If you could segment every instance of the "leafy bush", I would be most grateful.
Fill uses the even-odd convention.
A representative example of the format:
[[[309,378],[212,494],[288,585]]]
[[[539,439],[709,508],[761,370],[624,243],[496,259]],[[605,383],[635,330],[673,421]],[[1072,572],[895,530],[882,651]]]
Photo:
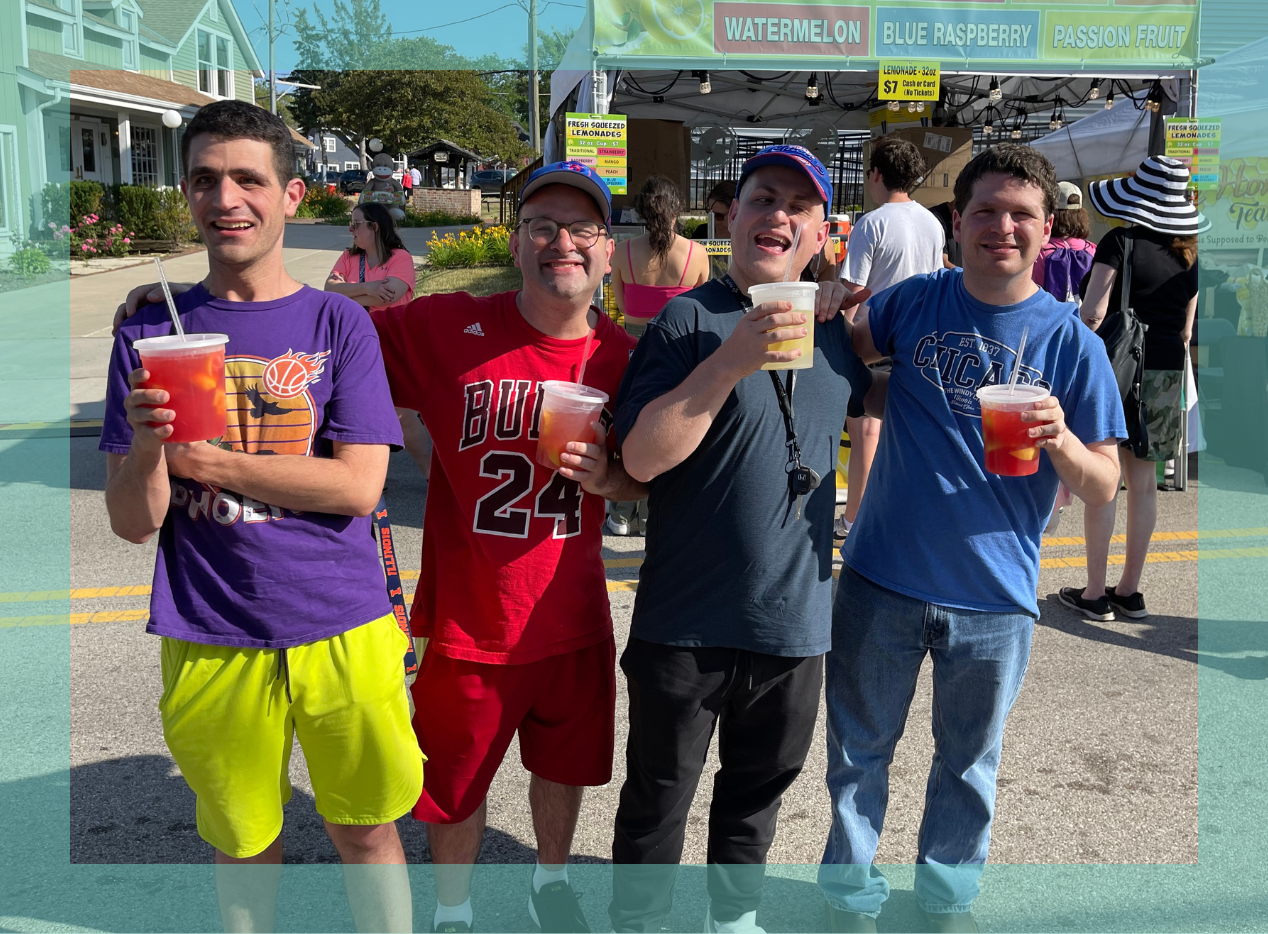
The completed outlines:
[[[102,202],[105,192],[104,186],[97,182],[91,181],[69,181],[68,205],[69,211],[67,217],[71,219],[78,219],[88,215],[100,215],[102,211]]]
[[[10,269],[16,274],[26,279],[32,279],[49,272],[51,268],[51,259],[41,248],[29,246],[15,252],[10,256],[9,263]]]
[[[170,241],[174,246],[198,239],[197,231],[193,224],[187,202],[179,189],[168,188],[157,191],[157,204],[153,217],[153,227],[156,238]]]
[[[296,217],[305,218],[339,218],[348,216],[351,210],[349,204],[342,196],[331,192],[325,187],[314,186],[308,188],[296,212]]]
[[[42,215],[50,222],[54,222],[54,229],[68,223],[71,216],[70,204],[71,198],[71,183],[50,183],[44,186],[41,196]]]
[[[454,215],[444,211],[434,211],[420,212],[406,207],[406,215],[404,220],[398,223],[397,227],[415,227],[456,226],[482,223],[479,215]]]
[[[159,235],[155,227],[155,215],[159,207],[159,193],[157,189],[145,186],[129,185],[111,186],[112,209],[106,215],[129,231],[136,231],[138,236],[145,239],[155,238]]]
[[[441,269],[478,266],[508,266],[513,264],[509,246],[509,232],[504,226],[491,227],[478,227],[473,230],[447,234],[441,238],[433,234],[427,245],[429,249],[428,260],[433,267]]]
[[[130,252],[132,240],[136,237],[135,232],[127,231],[120,224],[107,224],[97,213],[83,216],[79,225],[68,230],[70,241],[70,256],[85,259],[102,256],[120,257]]]
[[[681,233],[683,237],[692,238],[694,233],[698,228],[703,227],[707,228],[708,220],[705,218],[686,217],[680,221]]]

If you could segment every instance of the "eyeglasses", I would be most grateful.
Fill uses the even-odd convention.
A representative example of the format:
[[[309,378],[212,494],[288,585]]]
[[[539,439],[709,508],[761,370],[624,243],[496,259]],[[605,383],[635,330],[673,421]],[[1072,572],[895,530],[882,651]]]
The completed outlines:
[[[520,222],[519,226],[527,225],[529,238],[539,246],[547,246],[553,243],[562,229],[566,229],[575,245],[584,249],[592,247],[605,231],[604,226],[593,221],[583,220],[562,225],[548,218],[532,218]]]
[[[372,222],[362,221],[353,221],[349,223],[349,230],[355,232],[359,227],[364,226],[369,226]]]

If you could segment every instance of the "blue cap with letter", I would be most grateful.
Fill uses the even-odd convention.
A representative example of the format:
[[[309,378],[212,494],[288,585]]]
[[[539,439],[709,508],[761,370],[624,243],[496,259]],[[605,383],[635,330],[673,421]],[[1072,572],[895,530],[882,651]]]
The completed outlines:
[[[761,167],[773,165],[781,165],[801,170],[815,186],[825,204],[825,212],[830,211],[833,199],[833,186],[827,170],[817,157],[804,147],[796,145],[780,144],[765,147],[743,163],[737,185],[737,192],[741,190],[748,176],[755,170]]]
[[[599,208],[605,225],[610,224],[611,210],[611,198],[609,189],[598,174],[593,168],[576,161],[562,161],[544,165],[532,173],[519,193],[518,206],[522,206],[525,200],[542,187],[554,184],[565,184],[580,189],[591,197]]]

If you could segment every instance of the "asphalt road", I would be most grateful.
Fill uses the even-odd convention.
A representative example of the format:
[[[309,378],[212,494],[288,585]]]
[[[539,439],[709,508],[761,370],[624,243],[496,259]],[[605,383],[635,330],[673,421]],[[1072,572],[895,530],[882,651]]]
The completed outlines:
[[[992,851],[993,864],[1193,863],[1197,858],[1197,560],[1178,556],[1196,547],[1198,483],[1187,492],[1161,494],[1158,531],[1171,534],[1154,543],[1154,551],[1174,558],[1149,564],[1144,582],[1153,616],[1145,622],[1088,623],[1044,596],[1083,581],[1080,567],[1045,567],[1040,576],[1042,611],[1025,686],[1008,725]],[[71,699],[70,854],[73,863],[205,863],[212,853],[194,832],[193,799],[165,749],[156,708],[160,692],[159,641],[142,631],[147,597],[95,595],[71,599]],[[104,462],[92,438],[71,440],[72,589],[146,586],[152,577],[153,547],[128,545],[110,534],[101,497]],[[828,827],[823,710],[805,772],[786,796],[772,854],[773,873],[798,877],[802,895],[789,894],[792,917],[815,917],[817,901],[806,898]],[[901,865],[913,862],[931,746],[929,727],[931,697],[927,667],[891,772],[891,799],[878,862],[897,864],[895,906],[903,906]],[[480,860],[492,864],[530,863],[534,838],[526,803],[527,778],[513,747],[490,793],[489,830]],[[288,862],[321,863],[337,859],[315,813],[302,755],[297,748],[291,772],[296,792],[288,808],[284,840]],[[622,684],[617,717],[617,781],[587,793],[573,851],[580,862],[605,863],[610,857],[611,821],[617,800],[625,728]],[[425,483],[403,454],[394,455],[388,490],[404,567],[417,569]],[[618,646],[625,645],[632,607],[637,567],[611,567],[608,572]],[[703,782],[689,821],[686,863],[704,863],[708,782]],[[1045,563],[1078,563],[1083,550],[1077,539],[1058,538],[1044,549]],[[399,823],[411,862],[428,861],[425,833],[408,817]],[[642,538],[607,538],[604,559],[641,558]],[[1080,507],[1068,508],[1059,536],[1081,535]],[[586,905],[593,918],[601,918],[605,900],[600,891]],[[504,920],[506,929],[520,930],[513,904]]]

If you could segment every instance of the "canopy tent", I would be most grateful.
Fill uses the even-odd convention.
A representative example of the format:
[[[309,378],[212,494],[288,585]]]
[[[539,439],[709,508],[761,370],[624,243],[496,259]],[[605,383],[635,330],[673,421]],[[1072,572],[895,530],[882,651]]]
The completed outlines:
[[[1058,178],[1062,180],[1084,180],[1099,176],[1122,174],[1134,169],[1147,157],[1150,134],[1149,112],[1144,109],[1138,92],[1134,98],[1124,96],[1116,99],[1112,108],[1075,121],[1048,135],[1033,141],[1029,144],[1048,157],[1056,169]]]

